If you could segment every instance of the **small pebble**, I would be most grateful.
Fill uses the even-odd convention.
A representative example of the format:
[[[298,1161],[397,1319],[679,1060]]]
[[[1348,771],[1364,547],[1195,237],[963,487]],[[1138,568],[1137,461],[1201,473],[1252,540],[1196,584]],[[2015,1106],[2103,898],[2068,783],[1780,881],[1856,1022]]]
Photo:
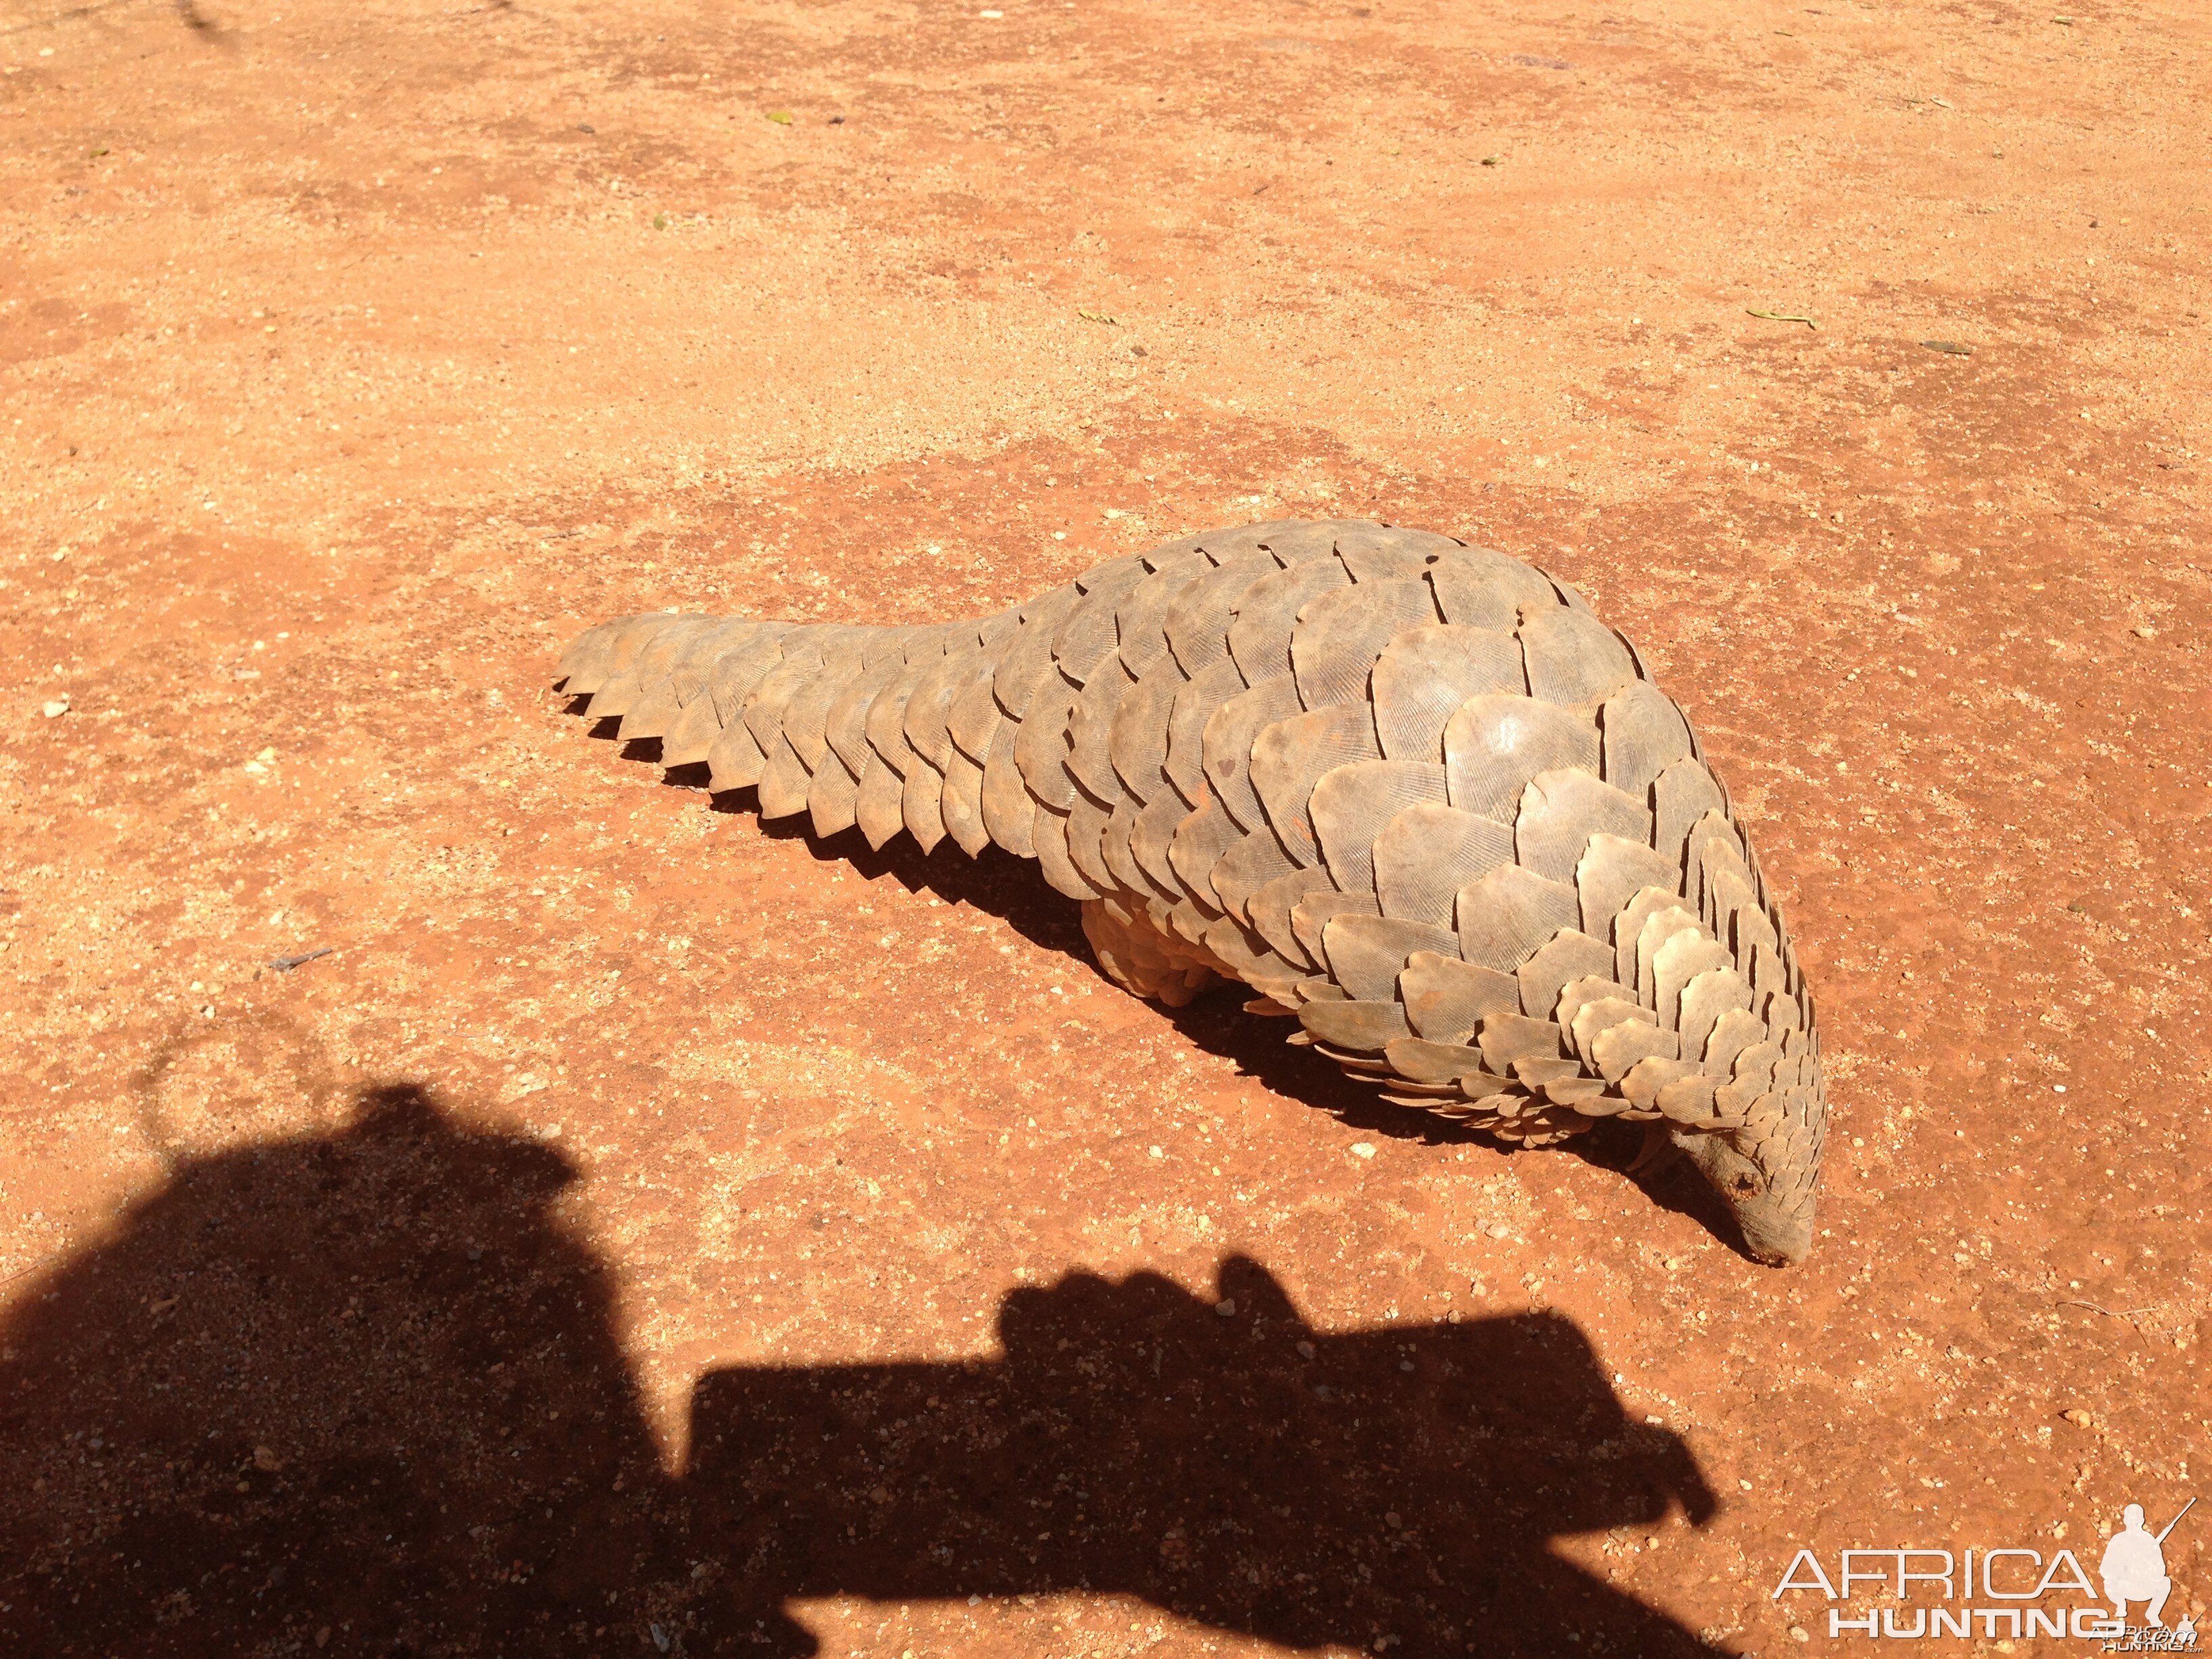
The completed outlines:
[[[52,719],[59,717],[69,712],[70,706],[70,701],[65,697],[46,702],[42,706],[41,712],[45,718]]]
[[[1365,1142],[1354,1143],[1350,1149],[1354,1156],[1365,1159],[1370,1159],[1376,1155],[1376,1148],[1373,1144]]]
[[[1310,1341],[1302,1340],[1296,1345],[1296,1350],[1301,1358],[1310,1360],[1316,1358],[1317,1351],[1315,1344]]]
[[[1237,1310],[1237,1305],[1233,1298],[1224,1298],[1216,1304],[1214,1310],[1218,1316],[1226,1319],[1234,1317]]]

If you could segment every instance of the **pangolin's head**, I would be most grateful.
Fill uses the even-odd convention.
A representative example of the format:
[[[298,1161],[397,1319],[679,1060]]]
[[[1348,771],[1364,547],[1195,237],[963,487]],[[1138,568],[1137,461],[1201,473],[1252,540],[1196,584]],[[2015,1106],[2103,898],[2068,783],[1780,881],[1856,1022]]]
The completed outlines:
[[[1763,1107],[1745,1127],[1717,1130],[1677,1127],[1671,1138],[1729,1206],[1752,1255],[1770,1265],[1788,1265],[1802,1260],[1811,1249],[1826,1115],[1826,1097],[1816,1079],[1813,1085],[1761,1097]]]

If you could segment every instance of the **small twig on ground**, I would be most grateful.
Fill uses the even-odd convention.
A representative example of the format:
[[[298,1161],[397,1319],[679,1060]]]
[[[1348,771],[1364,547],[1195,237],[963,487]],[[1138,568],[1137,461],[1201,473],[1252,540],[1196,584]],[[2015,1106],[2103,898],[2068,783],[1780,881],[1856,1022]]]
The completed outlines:
[[[333,953],[334,947],[321,947],[298,955],[283,956],[270,959],[268,965],[276,971],[288,973],[307,963]]]
[[[1778,321],[1802,323],[1810,328],[1817,331],[1819,325],[1813,317],[1802,314],[1784,313],[1765,310],[1747,308],[1747,313],[1759,319]]]
[[[2056,1305],[2065,1306],[2078,1306],[2132,1324],[2136,1316],[2152,1311],[2151,1306],[2116,1312],[2093,1303],[2077,1299],[2063,1299]]]

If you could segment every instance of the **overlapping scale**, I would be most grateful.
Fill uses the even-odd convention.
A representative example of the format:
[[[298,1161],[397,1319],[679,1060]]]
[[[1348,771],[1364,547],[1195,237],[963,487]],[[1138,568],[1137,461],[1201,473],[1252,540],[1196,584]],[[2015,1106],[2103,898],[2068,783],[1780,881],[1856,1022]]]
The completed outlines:
[[[1214,976],[1240,979],[1297,1015],[1307,1039],[1402,1100],[1526,1145],[1556,1139],[1609,1115],[1667,1122],[1686,1135],[1726,1134],[1793,1217],[1808,1217],[1826,1112],[1809,994],[1765,880],[1684,714],[1571,586],[1503,554],[1362,521],[1272,524],[1198,536],[1101,565],[1018,609],[974,624],[879,629],[648,614],[589,629],[562,658],[561,675],[593,715],[620,714],[624,737],[659,736],[666,764],[707,763],[713,787],[756,787],[763,816],[805,813],[818,835],[856,825],[876,847],[898,834],[1036,859],[1049,884],[1081,902],[1103,967],[1136,991],[1182,1002]]]

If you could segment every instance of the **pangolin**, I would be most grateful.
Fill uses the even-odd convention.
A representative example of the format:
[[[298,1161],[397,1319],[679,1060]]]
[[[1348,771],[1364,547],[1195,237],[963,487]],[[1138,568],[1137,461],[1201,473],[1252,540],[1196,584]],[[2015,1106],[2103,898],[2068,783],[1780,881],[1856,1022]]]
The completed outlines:
[[[754,787],[763,818],[805,815],[822,836],[856,825],[874,848],[905,831],[927,852],[948,838],[972,856],[992,844],[1036,862],[1050,885],[1075,900],[1103,972],[1134,994],[1179,1006],[1217,979],[1252,987],[1254,1012],[1295,1014],[1303,1040],[1397,1102],[1529,1146],[1559,1142],[1609,1116],[1646,1122],[1650,1146],[1677,1146],[1725,1200],[1759,1260],[1794,1262],[1809,1249],[1826,1108],[1811,996],[1750,844],[1682,709],[1653,684],[1638,653],[1570,585],[1504,553],[1371,521],[1270,522],[1189,538],[1103,563],[1039,599],[985,620],[927,627],[798,624],[668,612],[624,617],[586,631],[559,661],[559,684],[627,738],[659,738],[664,766],[707,765],[713,790]]]

